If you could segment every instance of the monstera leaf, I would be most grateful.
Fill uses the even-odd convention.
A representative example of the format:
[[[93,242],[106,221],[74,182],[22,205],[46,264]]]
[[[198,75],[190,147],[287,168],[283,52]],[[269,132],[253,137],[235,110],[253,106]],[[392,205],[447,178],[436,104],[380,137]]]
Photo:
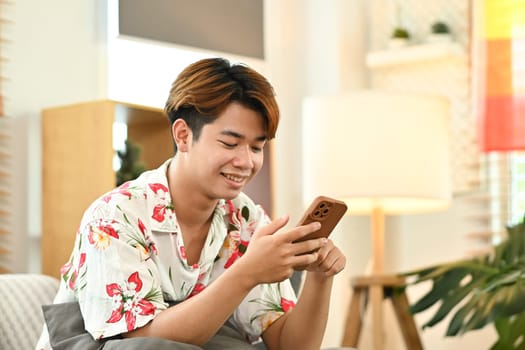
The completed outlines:
[[[452,314],[446,335],[453,336],[484,327],[489,324],[493,323],[498,334],[498,342],[492,346],[492,350],[525,349],[525,219],[521,223],[507,228],[508,238],[500,244],[495,246],[492,254],[482,257],[442,264],[401,274],[406,277],[410,284],[416,284],[431,281],[432,287],[424,296],[411,305],[410,311],[415,314],[423,311],[434,305],[440,304],[437,310],[429,320],[424,324],[422,328],[431,327],[442,321],[447,315]]]
[[[505,350],[510,349],[525,350],[525,342],[523,339],[525,327],[525,313],[522,313],[515,316],[508,318],[500,318],[494,321],[496,329],[498,336],[498,340],[491,348],[491,350]]]

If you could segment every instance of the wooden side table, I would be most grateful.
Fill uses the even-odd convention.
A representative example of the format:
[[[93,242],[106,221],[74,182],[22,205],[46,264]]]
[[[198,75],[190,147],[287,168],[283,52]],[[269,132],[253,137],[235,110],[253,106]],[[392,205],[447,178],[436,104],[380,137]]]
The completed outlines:
[[[383,326],[382,305],[383,299],[390,299],[406,345],[408,350],[423,350],[423,348],[413,316],[409,311],[409,304],[407,296],[404,290],[395,289],[396,287],[403,286],[405,282],[404,278],[393,275],[371,275],[357,277],[351,280],[353,292],[347,316],[344,332],[342,346],[357,347],[359,340],[361,330],[369,299],[371,301],[374,350],[383,350],[384,346],[383,335]],[[364,306],[361,313],[362,304]]]

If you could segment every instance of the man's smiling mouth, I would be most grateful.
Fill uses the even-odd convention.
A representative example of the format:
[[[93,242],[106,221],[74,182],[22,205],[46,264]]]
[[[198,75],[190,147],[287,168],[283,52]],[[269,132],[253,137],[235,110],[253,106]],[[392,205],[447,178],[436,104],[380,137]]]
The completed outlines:
[[[222,173],[223,176],[227,178],[227,179],[235,182],[240,183],[244,181],[246,177],[244,176],[234,175],[232,174]]]

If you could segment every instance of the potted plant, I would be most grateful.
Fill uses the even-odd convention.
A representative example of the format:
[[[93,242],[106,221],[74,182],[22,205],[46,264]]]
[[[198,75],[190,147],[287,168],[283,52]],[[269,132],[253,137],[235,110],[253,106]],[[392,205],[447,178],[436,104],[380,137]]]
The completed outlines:
[[[394,28],[391,35],[389,42],[389,47],[392,48],[397,48],[407,46],[410,38],[410,34],[408,30],[403,27],[399,26]]]
[[[116,185],[119,186],[128,181],[136,178],[145,170],[145,166],[140,159],[141,151],[141,147],[130,140],[126,138],[125,142],[125,146],[124,150],[118,150],[117,154],[121,163],[120,167],[116,173]]]
[[[415,284],[431,281],[432,285],[430,291],[410,306],[410,312],[419,313],[434,305],[439,305],[433,316],[423,325],[423,329],[427,327],[431,327],[442,321],[448,314],[453,314],[446,332],[446,336],[454,336],[492,324],[495,328],[499,338],[496,343],[492,345],[491,350],[525,349],[525,218],[521,223],[507,228],[508,238],[498,245],[494,246],[493,253],[487,256],[447,263],[403,274],[408,280],[415,279],[408,284]]]
[[[441,21],[435,21],[431,26],[431,32],[427,39],[427,41],[432,43],[439,42],[449,42],[452,40],[451,33],[449,26],[445,22]]]

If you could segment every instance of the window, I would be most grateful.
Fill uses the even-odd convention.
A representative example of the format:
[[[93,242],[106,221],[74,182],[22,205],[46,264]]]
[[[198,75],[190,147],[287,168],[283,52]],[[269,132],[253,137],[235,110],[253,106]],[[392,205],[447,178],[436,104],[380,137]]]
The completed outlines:
[[[520,223],[525,213],[525,2],[510,0],[485,0],[481,6],[483,13],[483,32],[481,36],[485,50],[483,69],[484,77],[483,111],[481,115],[481,148],[485,154],[486,162],[483,167],[486,174],[486,183],[490,198],[490,220],[492,232],[496,233],[496,241],[504,235],[506,225]]]
[[[514,224],[519,222],[525,217],[525,150],[520,152],[512,152],[510,159],[510,208],[509,223]]]

